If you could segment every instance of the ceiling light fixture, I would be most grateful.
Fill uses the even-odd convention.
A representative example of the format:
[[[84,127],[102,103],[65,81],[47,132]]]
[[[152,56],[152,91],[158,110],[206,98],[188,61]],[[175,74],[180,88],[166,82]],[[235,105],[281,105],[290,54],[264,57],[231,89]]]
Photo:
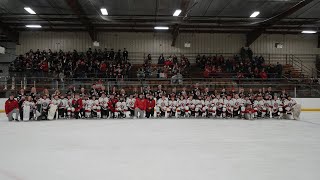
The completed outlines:
[[[24,7],[25,10],[31,14],[36,14],[36,12],[29,7]]]
[[[256,17],[261,13],[258,11],[253,12],[250,16],[252,18]]]
[[[309,34],[313,34],[317,33],[317,31],[309,30],[305,30],[300,33]]]
[[[43,26],[39,25],[26,25],[27,28],[41,28]]]
[[[183,10],[178,9],[176,10],[175,11],[173,15],[174,16],[179,16],[182,11]]]
[[[102,14],[103,15],[108,15],[107,9],[106,8],[102,8],[100,9]]]
[[[154,27],[154,29],[159,30],[168,30],[169,28],[170,27],[162,26],[158,26]]]

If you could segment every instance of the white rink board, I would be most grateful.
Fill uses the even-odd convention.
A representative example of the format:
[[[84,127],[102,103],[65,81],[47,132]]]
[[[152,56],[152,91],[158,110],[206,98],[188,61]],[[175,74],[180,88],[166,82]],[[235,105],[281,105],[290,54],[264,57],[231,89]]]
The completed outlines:
[[[36,122],[8,122],[2,113],[0,123],[0,180],[69,180],[73,179],[82,180],[102,180],[106,179],[119,180],[210,180],[214,179],[227,180],[319,180],[320,176],[319,168],[320,164],[320,122],[318,118],[320,113],[308,112],[302,114],[301,121],[275,120],[258,120],[254,121],[238,120],[207,120],[202,119],[190,120],[160,119],[145,120],[63,120]]]

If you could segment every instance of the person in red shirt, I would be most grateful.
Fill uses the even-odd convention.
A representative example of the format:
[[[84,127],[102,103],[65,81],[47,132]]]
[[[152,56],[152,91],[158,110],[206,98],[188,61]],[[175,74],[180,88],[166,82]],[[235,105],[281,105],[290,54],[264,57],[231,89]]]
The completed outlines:
[[[5,111],[9,121],[15,120],[13,118],[13,114],[14,112],[16,117],[15,119],[16,121],[20,121],[18,120],[19,114],[19,108],[18,101],[14,99],[14,94],[11,94],[9,98],[5,103]]]
[[[81,112],[83,108],[83,102],[79,95],[80,94],[76,94],[74,99],[72,100],[72,104],[75,110],[74,113],[75,111],[75,117],[77,120],[80,116],[80,118],[83,117],[84,113],[81,113]]]
[[[156,102],[155,101],[153,95],[149,94],[151,95],[147,95],[146,104],[146,117],[149,118],[154,116],[154,110]]]
[[[141,94],[140,93],[139,98],[136,99],[134,107],[135,107],[135,114],[134,118],[144,118],[145,112],[147,108],[147,101],[145,99],[143,94]]]
[[[110,94],[110,98],[108,102],[108,108],[111,114],[110,113],[109,117],[115,118],[116,107],[115,109],[116,104],[118,101],[114,96],[113,94]]]

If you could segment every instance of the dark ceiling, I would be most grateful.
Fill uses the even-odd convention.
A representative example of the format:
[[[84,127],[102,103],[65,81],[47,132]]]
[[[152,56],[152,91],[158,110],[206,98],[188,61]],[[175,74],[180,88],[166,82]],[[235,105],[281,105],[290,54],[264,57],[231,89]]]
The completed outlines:
[[[28,24],[40,24],[42,28],[36,30],[47,31],[88,31],[92,37],[96,31],[108,31],[125,32],[129,31],[140,32],[152,32],[155,25],[162,25],[169,26],[171,31],[188,32],[220,32],[247,33],[257,29],[263,28],[265,33],[298,33],[306,29],[317,30],[320,25],[320,0],[306,0],[306,3],[298,8],[291,10],[295,5],[302,2],[298,0],[0,0],[0,23],[2,35],[10,32],[29,31],[29,29],[24,26]],[[172,15],[176,8],[184,10],[179,17],[173,17]],[[27,6],[30,7],[38,14],[31,15],[23,9]],[[260,15],[256,18],[249,18],[250,14],[255,10],[260,11]],[[101,7],[107,8],[109,16],[102,16],[100,12]],[[281,14],[289,10],[290,13],[281,15]],[[279,19],[273,19],[280,15]]]

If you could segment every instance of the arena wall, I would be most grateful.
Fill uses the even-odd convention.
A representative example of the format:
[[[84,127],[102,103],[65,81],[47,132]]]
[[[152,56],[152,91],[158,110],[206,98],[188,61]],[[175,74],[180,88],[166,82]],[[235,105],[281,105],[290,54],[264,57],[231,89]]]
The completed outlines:
[[[171,33],[121,33],[99,32],[97,38],[100,43],[100,48],[114,48],[115,50],[120,49],[127,48],[129,52],[138,52],[155,54],[160,53],[238,53],[241,47],[245,46],[246,39],[245,34],[225,34],[203,33],[182,33],[178,36],[175,47],[171,47],[172,37]],[[31,49],[46,49],[70,51],[74,49],[78,51],[84,51],[93,46],[92,42],[87,32],[36,32],[20,32],[20,45],[17,45],[16,54],[23,54]],[[320,50],[317,46],[317,35],[304,34],[294,35],[263,34],[250,46],[256,54],[320,54]],[[283,43],[283,48],[281,49],[275,48],[275,43]],[[184,42],[191,42],[191,48],[184,48]]]
[[[295,98],[295,99],[298,103],[302,105],[302,111],[306,112],[309,111],[316,111],[320,112],[320,99],[318,98]],[[4,109],[5,101],[8,99],[6,98],[0,98],[0,112],[4,112]]]

